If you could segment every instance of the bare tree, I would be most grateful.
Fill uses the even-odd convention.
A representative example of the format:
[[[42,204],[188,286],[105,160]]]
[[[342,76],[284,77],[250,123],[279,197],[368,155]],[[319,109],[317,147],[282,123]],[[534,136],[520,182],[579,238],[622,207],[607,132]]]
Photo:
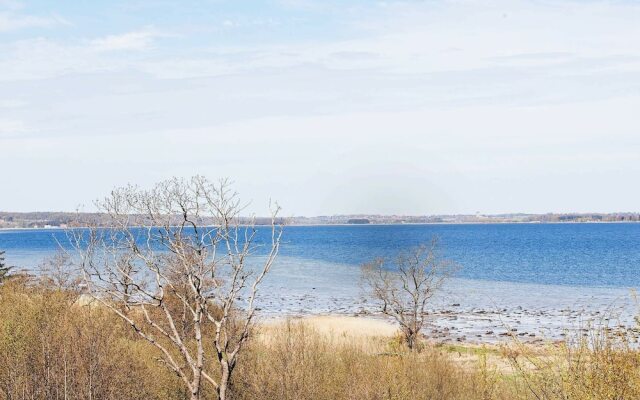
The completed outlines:
[[[72,257],[66,251],[59,250],[52,256],[45,258],[39,265],[37,269],[41,278],[48,287],[52,287],[59,290],[72,291],[77,290],[82,282],[82,275],[77,265],[73,263]]]
[[[259,286],[270,269],[278,252],[282,230],[275,222],[279,207],[273,207],[268,235],[260,234],[255,224],[241,225],[239,213],[244,209],[226,179],[214,185],[200,176],[187,180],[175,178],[158,184],[149,191],[132,186],[116,189],[104,200],[97,202],[98,209],[110,217],[110,226],[71,231],[71,237],[81,256],[81,263],[88,289],[102,303],[129,324],[137,334],[155,346],[162,353],[161,361],[181,378],[193,399],[200,399],[204,390],[209,391],[212,387],[220,400],[227,399],[231,377],[240,352],[251,333],[256,311],[255,301]]]
[[[439,257],[437,250],[437,240],[433,239],[430,245],[422,245],[409,252],[400,254],[392,266],[388,266],[384,259],[379,258],[362,266],[362,279],[368,295],[383,314],[393,317],[399,325],[408,347],[412,350],[416,347],[420,333],[424,326],[428,317],[428,312],[427,308],[429,301],[446,280],[456,269],[454,264]]]

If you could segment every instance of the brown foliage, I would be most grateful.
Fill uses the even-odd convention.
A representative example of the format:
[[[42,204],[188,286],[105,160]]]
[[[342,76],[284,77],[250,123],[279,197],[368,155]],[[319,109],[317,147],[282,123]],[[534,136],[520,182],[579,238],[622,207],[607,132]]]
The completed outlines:
[[[89,305],[80,306],[77,293],[55,289],[48,289],[36,282],[15,279],[0,286],[0,382],[0,398],[13,399],[109,399],[136,398],[157,399],[166,398],[166,390],[152,382],[153,376],[148,373],[149,356],[140,357],[136,355],[149,354],[147,345],[134,340],[118,319],[102,308]],[[170,382],[174,380],[162,368],[156,368],[155,373],[163,376],[163,381]]]

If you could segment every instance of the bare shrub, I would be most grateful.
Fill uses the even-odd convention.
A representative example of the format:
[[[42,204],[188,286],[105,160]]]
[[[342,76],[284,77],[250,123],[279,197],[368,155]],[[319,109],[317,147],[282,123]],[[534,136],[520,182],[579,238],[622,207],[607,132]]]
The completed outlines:
[[[158,382],[172,382],[173,378],[161,368],[147,369],[147,359],[150,345],[145,344],[146,348],[136,347],[127,335],[126,327],[114,315],[103,308],[78,306],[74,301],[77,297],[76,293],[46,287],[35,281],[23,278],[10,280],[0,287],[0,384],[0,399],[117,399],[130,398],[163,399],[168,397]]]
[[[67,253],[63,251],[58,251],[52,256],[44,259],[38,266],[38,274],[44,284],[56,289],[61,290],[74,291],[79,290],[82,282],[82,278],[81,271],[73,261],[72,257]]]
[[[428,245],[420,246],[409,252],[400,254],[392,265],[388,266],[385,260],[380,258],[362,266],[362,279],[369,297],[383,314],[393,317],[398,324],[409,349],[415,349],[421,332],[428,318],[428,309],[429,301],[456,269],[453,263],[440,257],[437,250],[437,240],[435,239]]]

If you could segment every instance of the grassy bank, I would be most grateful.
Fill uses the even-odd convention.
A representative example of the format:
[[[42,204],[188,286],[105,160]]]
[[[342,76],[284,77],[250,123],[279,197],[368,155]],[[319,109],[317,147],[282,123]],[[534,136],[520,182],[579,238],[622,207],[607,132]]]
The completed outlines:
[[[516,343],[500,347],[438,346],[423,345],[418,352],[409,352],[391,330],[370,334],[377,327],[363,322],[360,329],[344,329],[345,322],[322,318],[311,321],[281,321],[260,325],[242,355],[231,388],[232,399],[584,399],[640,399],[640,355],[631,348],[622,333],[602,331],[594,332],[571,345],[559,344],[543,348],[532,348]],[[179,379],[161,363],[156,349],[136,335],[110,312],[97,305],[81,305],[75,292],[49,289],[39,283],[13,279],[0,287],[0,399],[183,399],[188,397]],[[203,399],[215,398],[213,391],[204,391]]]

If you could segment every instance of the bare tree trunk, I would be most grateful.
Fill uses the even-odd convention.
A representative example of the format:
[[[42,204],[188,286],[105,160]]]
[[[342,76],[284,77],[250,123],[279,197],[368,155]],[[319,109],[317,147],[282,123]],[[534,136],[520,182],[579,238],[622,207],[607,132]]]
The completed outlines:
[[[409,332],[411,333],[408,333],[406,338],[407,342],[407,346],[411,352],[412,351],[415,349],[415,348],[417,336],[414,332]]]
[[[229,383],[230,377],[230,370],[228,365],[225,361],[222,365],[222,374],[218,391],[218,394],[219,400],[226,400],[227,398],[227,391]]]
[[[411,351],[413,351],[417,342],[417,335],[415,331],[410,327],[405,325],[403,327],[401,324],[401,330],[403,337],[408,349]]]

